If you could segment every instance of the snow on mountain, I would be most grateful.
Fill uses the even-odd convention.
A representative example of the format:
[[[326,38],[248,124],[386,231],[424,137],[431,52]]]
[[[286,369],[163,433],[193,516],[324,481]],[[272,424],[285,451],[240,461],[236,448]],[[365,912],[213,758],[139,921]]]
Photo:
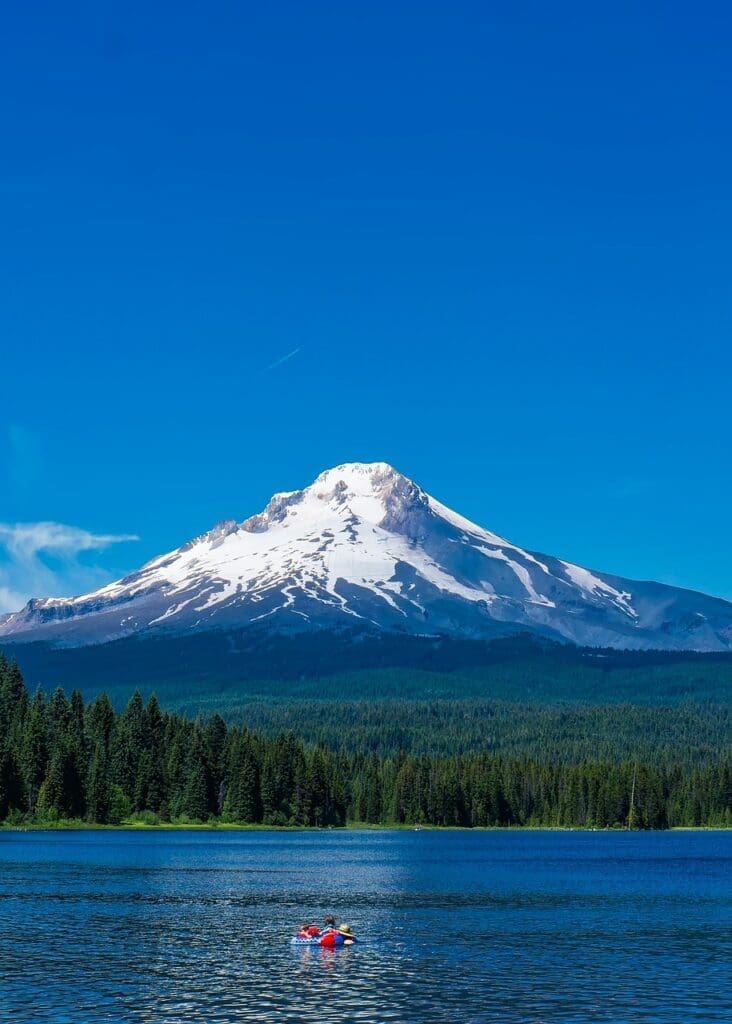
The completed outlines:
[[[718,650],[732,649],[732,603],[656,583],[629,581],[524,550],[453,512],[385,463],[354,464],[329,469],[303,490],[275,494],[262,512],[242,522],[226,520],[175,551],[155,559],[125,578],[88,594],[66,599],[32,599],[23,609],[0,620],[0,639],[11,641],[47,640],[65,646],[81,646],[139,633],[184,632],[251,626],[281,631],[351,625],[421,634],[449,633],[484,637],[522,629],[582,644],[613,647]]]

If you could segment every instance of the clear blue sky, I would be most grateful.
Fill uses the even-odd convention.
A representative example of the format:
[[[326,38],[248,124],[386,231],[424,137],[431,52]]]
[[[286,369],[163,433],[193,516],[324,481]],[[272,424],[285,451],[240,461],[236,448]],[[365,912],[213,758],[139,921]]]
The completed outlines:
[[[732,14],[727,4],[625,4],[346,3],[194,4],[11,5],[5,12],[0,56],[2,248],[0,455],[0,522],[65,524],[69,538],[54,545],[0,533],[0,608],[35,589],[80,589],[128,569],[227,518],[258,512],[272,491],[304,486],[324,467],[351,460],[387,460],[460,512],[521,544],[608,571],[677,583],[732,598],[731,482],[732,144],[730,133]],[[87,550],[78,531],[140,538]]]

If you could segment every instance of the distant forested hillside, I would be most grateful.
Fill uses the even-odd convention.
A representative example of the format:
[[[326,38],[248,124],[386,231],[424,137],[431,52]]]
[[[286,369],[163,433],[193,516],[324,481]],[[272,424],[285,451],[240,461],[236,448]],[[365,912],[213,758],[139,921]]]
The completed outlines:
[[[692,703],[668,706],[533,704],[471,700],[386,700],[382,701],[286,700],[259,700],[230,704],[223,709],[228,722],[243,723],[269,737],[291,729],[307,742],[320,744],[330,749],[390,757],[400,752],[444,756],[485,751],[508,756],[530,756],[549,761],[573,764],[592,757],[615,762],[637,757],[659,764],[692,767],[713,761],[732,748],[732,720],[729,706],[715,703]],[[214,697],[210,704],[181,702],[177,709],[191,717],[221,707]]]
[[[54,649],[42,644],[6,645],[6,654],[17,661],[31,686],[78,688],[88,699],[105,690],[117,708],[123,708],[135,688],[156,693],[164,707],[189,706],[197,702],[224,710],[245,699],[278,697],[339,700],[418,699],[481,699],[536,703],[559,702],[665,704],[687,701],[728,702],[732,693],[732,655],[655,652],[624,652],[577,648],[523,636],[489,642],[452,638],[416,637],[358,632],[334,634],[313,632],[287,636],[260,635],[250,630],[124,640],[88,648]]]

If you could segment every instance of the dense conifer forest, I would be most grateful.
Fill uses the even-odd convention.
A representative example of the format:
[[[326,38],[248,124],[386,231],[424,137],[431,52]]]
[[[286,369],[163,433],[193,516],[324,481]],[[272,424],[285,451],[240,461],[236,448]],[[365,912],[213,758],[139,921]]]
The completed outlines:
[[[85,704],[79,691],[29,694],[18,667],[0,657],[0,819],[10,825],[47,824],[77,820],[92,824],[149,823],[219,823],[342,827],[348,822],[452,826],[534,826],[663,828],[677,826],[727,826],[732,825],[730,759],[726,751],[681,764],[658,758],[585,758],[581,761],[524,754],[516,757],[490,751],[445,755],[398,751],[386,756],[364,750],[307,743],[290,731],[267,737],[243,724],[228,726],[218,714],[194,721],[162,711],[154,695],[145,702],[137,691],[119,714],[104,694]]]
[[[268,737],[291,729],[308,744],[319,744],[332,750],[392,757],[402,752],[443,757],[489,752],[514,757],[532,756],[544,762],[575,764],[590,758],[616,762],[638,758],[657,765],[692,768],[718,759],[723,752],[732,749],[732,722],[728,705],[715,702],[687,703],[670,706],[550,704],[478,700],[392,700],[368,701],[295,700],[281,698],[233,703],[226,708],[226,721],[242,723]]]

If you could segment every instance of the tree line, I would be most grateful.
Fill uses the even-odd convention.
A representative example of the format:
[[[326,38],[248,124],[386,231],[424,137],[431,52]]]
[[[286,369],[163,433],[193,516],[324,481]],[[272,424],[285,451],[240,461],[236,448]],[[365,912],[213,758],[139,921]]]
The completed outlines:
[[[215,694],[211,699],[210,711],[219,710],[229,722],[245,722],[250,728],[270,736],[293,729],[307,744],[320,744],[334,750],[393,757],[400,753],[427,754],[439,758],[490,752],[516,758],[528,755],[542,762],[578,764],[587,759],[617,762],[638,759],[657,765],[691,768],[715,761],[732,748],[732,723],[728,705],[710,702],[647,706],[636,704],[593,705],[525,703],[483,699],[357,700],[248,699],[217,708]]]
[[[671,826],[731,826],[732,786],[728,756],[693,768],[629,760],[618,762],[586,759],[574,764],[485,753],[440,757],[399,752],[389,757],[307,744],[291,732],[267,737],[240,725],[227,725],[218,713],[198,721],[163,711],[154,695],[145,702],[136,690],[122,713],[115,712],[106,694],[86,703],[77,689],[68,697],[59,687],[48,697],[40,689],[30,696],[18,667],[0,657],[0,820],[13,824],[80,820],[95,824],[118,824],[125,821],[197,823],[206,822],[327,827],[344,825],[347,821],[380,824],[430,824],[448,826],[533,826],[665,828]]]

